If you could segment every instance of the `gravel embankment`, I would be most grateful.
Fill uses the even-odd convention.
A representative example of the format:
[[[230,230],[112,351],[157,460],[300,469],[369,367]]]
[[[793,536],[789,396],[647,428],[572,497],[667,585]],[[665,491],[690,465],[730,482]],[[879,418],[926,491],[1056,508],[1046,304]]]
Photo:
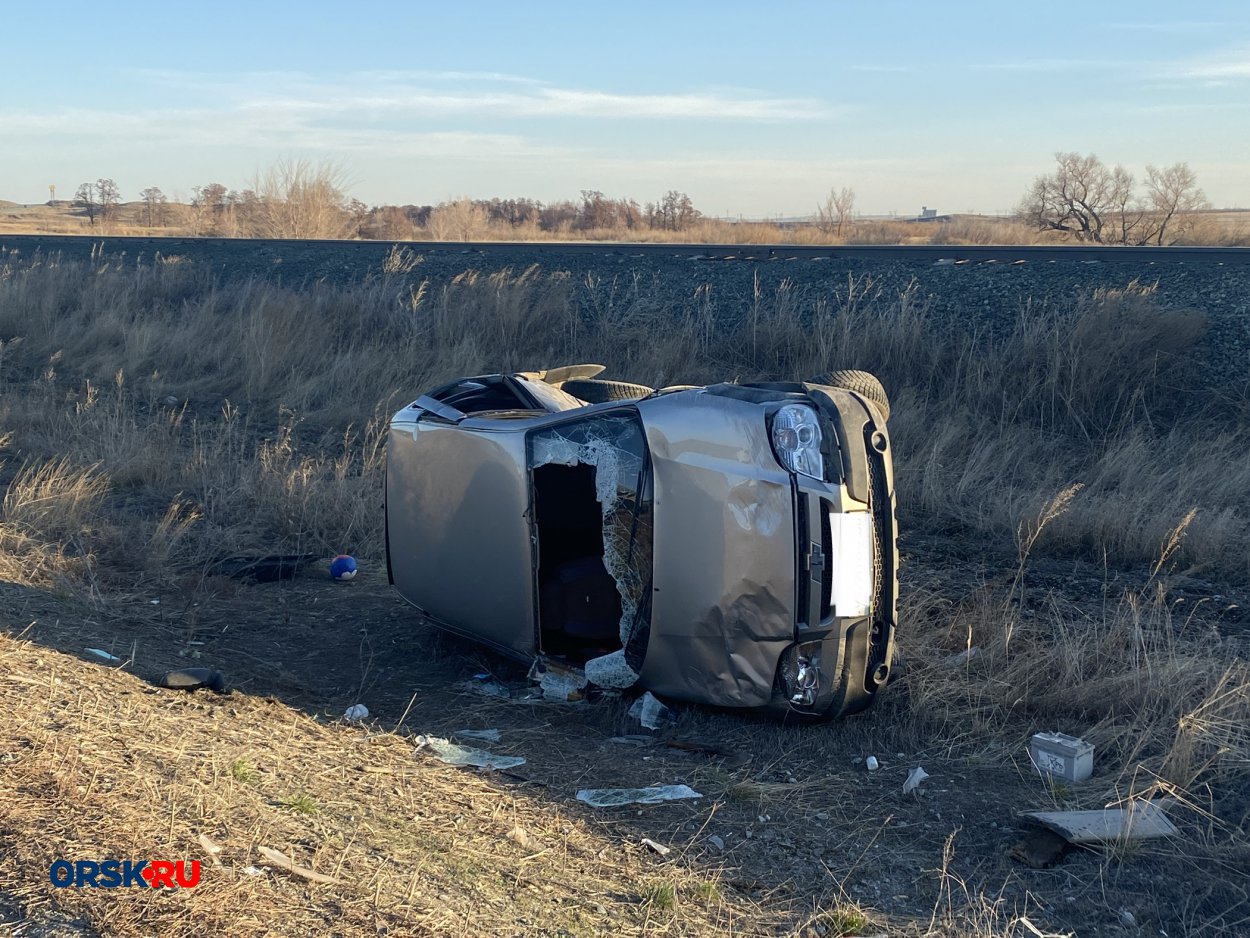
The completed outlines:
[[[800,313],[835,295],[845,296],[852,277],[865,302],[891,302],[906,290],[925,302],[936,319],[993,333],[1010,327],[1020,314],[1044,316],[1067,307],[1075,296],[1099,288],[1118,288],[1133,282],[1157,287],[1159,300],[1168,307],[1200,309],[1209,315],[1210,328],[1204,340],[1211,384],[1245,392],[1250,383],[1250,265],[1125,261],[946,265],[915,261],[871,260],[724,260],[616,252],[607,244],[601,254],[530,249],[519,243],[513,252],[484,254],[470,248],[424,253],[408,277],[438,285],[470,268],[487,272],[509,267],[518,270],[537,264],[545,270],[569,272],[587,304],[615,288],[617,298],[629,290],[645,297],[649,305],[668,303],[677,309],[711,303],[719,315],[731,319],[748,314],[756,295],[768,302],[783,287]],[[165,252],[212,265],[227,276],[265,276],[293,285],[321,281],[346,284],[380,274],[391,244],[380,242],[337,243],[277,242],[258,248],[254,242],[198,244],[172,239]],[[0,262],[12,249],[28,255],[41,246],[38,238],[0,236]],[[93,242],[85,240],[68,245],[62,241],[47,246],[67,256],[87,256]],[[126,261],[143,260],[139,253]]]

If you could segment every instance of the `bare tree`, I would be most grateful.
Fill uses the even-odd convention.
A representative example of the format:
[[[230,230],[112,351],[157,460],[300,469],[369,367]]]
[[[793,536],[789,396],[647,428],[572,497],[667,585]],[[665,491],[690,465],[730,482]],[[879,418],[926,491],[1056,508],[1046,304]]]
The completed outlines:
[[[1104,216],[1114,203],[1114,174],[1093,154],[1083,156],[1074,152],[1055,153],[1056,168],[1053,174],[1036,178],[1018,209],[1018,213],[1040,230],[1053,230],[1075,235],[1078,240],[1103,242]]]
[[[227,202],[228,190],[225,185],[218,183],[211,183],[206,185],[193,187],[190,205],[191,214],[192,235],[217,234],[228,234],[231,227],[227,222],[228,207]]]
[[[314,165],[304,160],[281,160],[260,174],[254,183],[255,202],[250,220],[251,234],[259,237],[324,239],[348,237],[351,233],[353,220],[348,208],[345,192],[346,174],[338,164],[325,162]]]
[[[74,202],[86,212],[91,226],[94,226],[97,211],[96,192],[95,184],[88,182],[83,182],[76,191]]]
[[[102,222],[111,222],[116,215],[118,206],[120,202],[120,191],[115,182],[109,178],[102,178],[96,181],[96,196],[99,207],[99,212]]]
[[[1094,154],[1056,153],[1056,171],[1035,180],[1016,211],[1039,230],[1053,230],[1073,235],[1082,241],[1143,245],[1152,243],[1162,245],[1169,236],[1172,244],[1181,234],[1190,214],[1208,206],[1194,174],[1184,162],[1165,168],[1147,167],[1145,199],[1138,195],[1133,175],[1121,166],[1107,167]]]
[[[817,206],[817,227],[826,234],[834,234],[841,236],[851,220],[854,208],[855,198],[854,190],[848,187],[842,187],[841,189],[831,188],[823,204]]]
[[[426,224],[430,237],[440,241],[469,241],[482,238],[488,230],[489,216],[487,208],[476,203],[465,196],[449,202],[442,203],[432,210]]]
[[[686,193],[675,190],[669,190],[658,203],[648,204],[646,213],[650,227],[674,231],[684,230],[694,224],[703,214],[694,207],[690,198]]]
[[[1146,214],[1141,204],[1134,195],[1135,183],[1133,175],[1121,166],[1117,165],[1110,173],[1107,191],[1107,215],[1109,222],[1114,228],[1109,237],[1104,231],[1105,239],[1124,244],[1137,244],[1149,236]]]
[[[150,187],[140,191],[140,196],[144,204],[144,222],[147,227],[163,227],[167,222],[168,199],[159,187]]]
[[[1198,187],[1196,176],[1186,163],[1182,162],[1166,168],[1147,166],[1146,196],[1154,216],[1155,244],[1163,245],[1170,229],[1172,238],[1167,243],[1175,243],[1190,225],[1186,214],[1211,207],[1202,189]]]

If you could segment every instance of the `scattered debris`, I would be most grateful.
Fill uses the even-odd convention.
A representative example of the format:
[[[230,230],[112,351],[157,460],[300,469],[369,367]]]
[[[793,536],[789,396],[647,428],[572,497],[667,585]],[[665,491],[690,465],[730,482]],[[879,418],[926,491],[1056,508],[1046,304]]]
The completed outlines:
[[[641,843],[661,856],[665,856],[672,852],[670,848],[649,838],[642,838]]]
[[[204,833],[200,833],[198,836],[199,843],[202,848],[211,859],[213,866],[221,866],[218,856],[222,851],[222,846],[216,843]]]
[[[867,770],[871,772],[879,769],[879,762],[875,756],[870,755],[866,758],[865,763]]]
[[[579,669],[538,657],[531,668],[530,679],[538,681],[544,699],[563,702],[574,702],[583,700],[588,682],[586,675]]]
[[[1075,938],[1075,933],[1067,932],[1058,933],[1050,932],[1043,932],[1034,925],[1027,917],[1022,916],[1016,920],[1021,925],[1025,927],[1035,938]]]
[[[723,852],[725,849],[725,841],[718,835],[712,835],[707,838],[707,840],[710,846],[717,852]]]
[[[265,846],[258,846],[258,850],[269,863],[292,874],[313,882],[328,884],[339,884],[341,881],[297,864],[279,851]]]
[[[510,769],[525,764],[526,760],[522,757],[497,755],[486,751],[458,745],[443,738],[423,735],[417,737],[417,749],[429,748],[439,760],[449,765],[468,766],[494,770]]]
[[[909,794],[916,790],[925,779],[929,778],[929,774],[921,767],[917,767],[910,770],[908,776],[903,785],[903,794]]]
[[[590,659],[585,663],[585,673],[588,680],[600,688],[625,689],[637,684],[638,674],[627,663],[623,647],[609,654]]]
[[[462,729],[454,732],[453,735],[458,738],[491,742],[501,742],[501,735],[499,729],[483,729],[479,730],[467,729]]]
[[[577,799],[593,807],[612,807],[635,803],[642,804],[653,804],[669,801],[702,798],[702,794],[683,784],[630,789],[599,789],[579,790],[576,795]]]
[[[649,691],[641,696],[633,705],[629,711],[629,716],[639,719],[644,728],[654,730],[658,729],[661,721],[675,721],[675,713]]]
[[[512,698],[512,691],[507,687],[494,680],[490,674],[479,674],[463,685],[470,690],[485,696],[507,699]]]
[[[247,875],[252,876],[262,875],[264,871],[257,867],[249,865],[241,871]]]
[[[1030,758],[1038,772],[1074,782],[1082,781],[1092,776],[1094,746],[1081,739],[1058,732],[1033,734],[1029,746]]]
[[[1178,830],[1167,817],[1159,804],[1148,801],[1130,801],[1127,807],[1080,811],[1030,812],[1023,814],[1022,818],[1040,824],[1064,837],[1069,843],[1077,845],[1110,843],[1142,840],[1176,835]]]
[[[1137,921],[1133,913],[1126,908],[1121,908],[1118,913],[1118,919],[1121,925],[1127,928],[1133,928],[1137,927]]]
[[[1063,837],[1048,829],[1040,829],[1027,832],[1024,837],[1010,848],[1008,852],[1010,857],[1034,869],[1051,869],[1072,846]]]
[[[257,582],[270,582],[294,578],[302,567],[317,559],[319,555],[311,553],[292,554],[242,555],[227,556],[210,565],[207,572],[211,575],[221,576]]]
[[[343,715],[343,719],[352,722],[359,722],[369,718],[369,711],[366,705],[360,704],[354,704],[346,709]]]
[[[110,662],[120,662],[122,659],[109,653],[109,652],[96,648],[86,648],[85,651]]]
[[[192,691],[205,686],[221,695],[229,695],[231,691],[228,680],[221,672],[210,668],[198,668],[194,667],[169,671],[161,675],[155,683],[162,688]]]

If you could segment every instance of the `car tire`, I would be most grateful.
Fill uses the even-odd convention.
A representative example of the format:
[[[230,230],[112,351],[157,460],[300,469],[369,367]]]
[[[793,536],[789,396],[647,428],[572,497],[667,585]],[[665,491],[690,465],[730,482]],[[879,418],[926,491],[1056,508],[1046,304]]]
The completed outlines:
[[[846,389],[857,393],[878,406],[882,412],[884,419],[888,420],[890,415],[890,403],[886,391],[878,378],[871,373],[855,370],[838,370],[820,375],[809,379],[809,383],[819,384]]]
[[[646,386],[624,382],[596,379],[571,379],[564,382],[561,387],[563,391],[590,404],[595,404],[616,401],[638,400],[652,393],[654,389]]]

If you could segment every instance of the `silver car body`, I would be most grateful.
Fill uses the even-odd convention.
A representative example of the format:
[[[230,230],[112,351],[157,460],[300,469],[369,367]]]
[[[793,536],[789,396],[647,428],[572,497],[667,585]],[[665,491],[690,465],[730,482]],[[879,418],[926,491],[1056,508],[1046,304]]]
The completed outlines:
[[[565,377],[598,373],[595,365],[550,371],[463,379],[424,396],[394,416],[387,447],[387,565],[395,588],[432,621],[525,661],[551,653],[544,645],[544,609],[564,608],[542,544],[566,536],[543,526],[568,479],[545,482],[545,461],[573,465],[576,455],[545,455],[555,443],[607,427],[622,439],[622,488],[640,465],[629,538],[630,561],[641,569],[632,599],[619,587],[637,631],[622,617],[620,636],[639,686],[665,697],[725,707],[760,708],[803,716],[830,716],[864,709],[887,681],[893,653],[897,564],[891,457],[884,419],[872,402],[849,390],[812,384],[730,385],[664,390],[636,399],[590,405],[559,390]],[[795,401],[818,412],[827,442],[823,479],[785,469],[774,454],[769,415]],[[603,501],[604,530],[624,531],[628,520]],[[649,518],[649,552],[633,547],[640,512]],[[622,583],[607,556],[601,562]]]

